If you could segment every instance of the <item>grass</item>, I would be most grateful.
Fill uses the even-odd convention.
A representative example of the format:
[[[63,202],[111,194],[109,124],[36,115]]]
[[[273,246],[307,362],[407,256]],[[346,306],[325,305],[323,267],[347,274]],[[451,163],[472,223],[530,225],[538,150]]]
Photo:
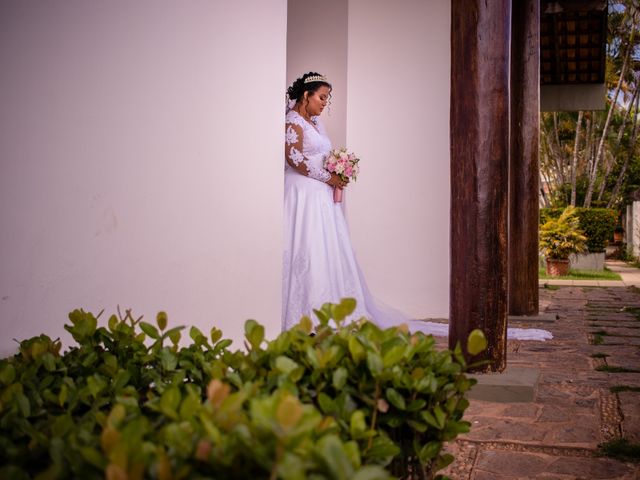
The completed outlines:
[[[613,393],[626,392],[640,392],[640,387],[625,385],[618,385],[610,387],[610,391]]]
[[[636,462],[640,462],[640,444],[630,442],[626,439],[617,439],[603,443],[599,445],[599,453],[603,456]]]
[[[580,280],[621,280],[620,275],[612,271],[605,268],[603,271],[587,270],[569,270],[569,274],[566,276],[551,277],[546,274],[545,268],[539,268],[539,279]]]

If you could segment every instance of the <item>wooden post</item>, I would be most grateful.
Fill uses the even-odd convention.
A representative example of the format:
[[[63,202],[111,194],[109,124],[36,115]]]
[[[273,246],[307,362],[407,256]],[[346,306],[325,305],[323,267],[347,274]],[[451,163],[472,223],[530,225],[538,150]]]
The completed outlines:
[[[450,311],[449,344],[452,349],[459,341],[466,353],[466,343],[469,333],[476,328],[483,329],[490,346],[479,358],[488,360],[489,364],[481,367],[481,371],[502,371],[506,366],[507,293],[507,221],[509,138],[509,59],[511,28],[511,0],[452,0],[450,141],[451,163],[451,240]]]
[[[511,53],[511,143],[509,217],[509,313],[513,315],[537,315],[539,307],[538,264],[539,170],[538,153],[539,131],[539,33],[540,11],[539,0],[521,0],[513,3]]]

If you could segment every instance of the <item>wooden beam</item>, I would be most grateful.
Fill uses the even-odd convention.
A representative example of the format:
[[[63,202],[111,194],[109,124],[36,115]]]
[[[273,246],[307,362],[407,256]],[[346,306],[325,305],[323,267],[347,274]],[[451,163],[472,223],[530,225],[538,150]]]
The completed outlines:
[[[451,163],[451,253],[449,345],[453,348],[459,341],[465,350],[467,337],[473,329],[481,328],[488,339],[490,347],[479,357],[489,362],[479,370],[488,371],[502,371],[506,366],[507,295],[507,224],[509,129],[509,58],[511,27],[511,0],[452,0],[450,141]]]
[[[539,310],[538,263],[539,171],[538,145],[539,139],[539,31],[540,8],[539,0],[521,0],[513,3],[511,51],[511,128],[510,139],[511,143],[509,217],[509,313],[513,315],[537,315]]]

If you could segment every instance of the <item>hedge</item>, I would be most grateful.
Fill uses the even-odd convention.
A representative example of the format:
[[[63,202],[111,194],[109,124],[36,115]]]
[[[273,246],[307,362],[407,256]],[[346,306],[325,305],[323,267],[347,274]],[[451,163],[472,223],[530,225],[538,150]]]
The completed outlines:
[[[612,238],[615,229],[618,222],[618,213],[616,210],[603,208],[583,208],[577,207],[576,214],[579,219],[580,226],[587,238],[587,247],[589,252],[593,253],[604,252],[608,241]],[[552,218],[558,218],[564,210],[564,208],[542,208],[540,211],[540,225],[544,224],[548,220]]]
[[[0,478],[23,479],[197,479],[213,478],[301,480],[305,479],[386,480],[396,477],[423,479],[446,478],[435,473],[453,461],[453,456],[443,450],[444,443],[469,430],[470,424],[461,418],[469,403],[464,396],[476,381],[466,376],[467,365],[460,347],[453,350],[437,348],[433,337],[396,328],[382,330],[364,319],[347,325],[341,321],[355,309],[355,299],[345,299],[339,304],[326,304],[316,313],[321,324],[314,328],[308,317],[270,342],[264,339],[264,327],[252,319],[245,323],[245,350],[231,351],[220,330],[213,328],[207,336],[194,326],[190,328],[191,345],[179,347],[182,327],[167,328],[167,315],[161,312],[153,325],[127,315],[123,319],[112,315],[105,326],[99,326],[97,316],[78,309],[70,314],[71,325],[65,325],[77,344],[62,354],[60,342],[43,335],[20,342],[20,352],[13,357],[0,360]],[[473,331],[466,348],[474,356],[487,347],[482,332]]]

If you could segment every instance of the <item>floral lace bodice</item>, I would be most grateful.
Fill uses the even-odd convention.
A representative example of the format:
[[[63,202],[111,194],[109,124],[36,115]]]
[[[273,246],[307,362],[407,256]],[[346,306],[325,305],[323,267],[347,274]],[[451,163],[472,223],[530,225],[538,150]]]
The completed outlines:
[[[307,122],[297,111],[291,110],[286,114],[285,133],[285,152],[286,162],[285,169],[291,169],[309,177],[326,183],[331,177],[330,173],[324,168],[324,161],[331,149],[332,145],[321,122],[315,117],[311,118],[313,123]]]

